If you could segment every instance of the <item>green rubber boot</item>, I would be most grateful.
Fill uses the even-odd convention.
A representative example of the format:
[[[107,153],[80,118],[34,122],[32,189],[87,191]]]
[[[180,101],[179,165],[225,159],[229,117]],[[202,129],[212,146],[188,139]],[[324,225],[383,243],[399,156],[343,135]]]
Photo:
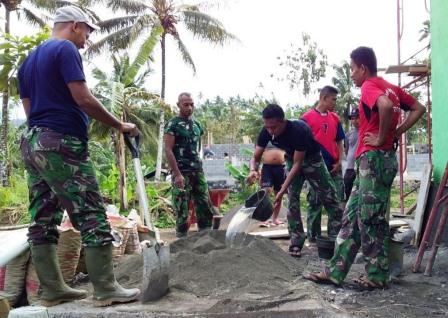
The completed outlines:
[[[86,265],[89,276],[94,288],[93,300],[95,301],[94,305],[98,307],[107,306],[113,303],[122,303],[134,301],[138,299],[140,294],[140,290],[136,288],[128,289],[123,288],[117,281],[113,272],[112,249],[112,244],[107,244],[109,245],[98,247],[86,247],[85,249]]]
[[[64,282],[57,257],[56,250],[56,245],[52,244],[47,244],[43,245],[31,246],[31,253],[34,266],[42,289],[41,302],[43,306],[49,307],[54,306],[63,302],[67,302],[82,299],[87,297],[87,292],[83,290],[79,290],[71,288]]]

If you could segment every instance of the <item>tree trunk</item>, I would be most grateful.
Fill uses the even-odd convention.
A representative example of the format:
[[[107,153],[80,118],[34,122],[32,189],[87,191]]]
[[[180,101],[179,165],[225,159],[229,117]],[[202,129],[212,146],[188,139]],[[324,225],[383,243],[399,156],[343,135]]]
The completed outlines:
[[[126,178],[125,159],[125,148],[124,139],[122,134],[118,132],[113,132],[112,137],[113,144],[115,149],[114,149],[116,164],[117,168],[119,172],[118,189],[117,188],[120,204],[120,208],[119,206],[120,211],[126,211],[128,207],[127,204]]]
[[[163,153],[163,141],[164,129],[165,121],[163,108],[161,111],[159,123],[158,149],[157,152],[156,168],[155,179],[156,181],[160,181],[161,177],[161,172]],[[166,66],[165,43],[166,35],[167,34],[163,33],[161,39],[162,64],[162,72],[161,95],[161,99],[164,100],[165,98],[165,78]]]
[[[0,161],[0,180],[3,187],[9,186],[10,169],[8,169],[9,155],[8,143],[9,115],[8,107],[9,101],[9,83],[6,83],[6,87],[3,92],[2,101],[2,118],[0,136],[0,151],[3,155]],[[10,33],[10,11],[5,8],[5,33],[8,34]]]

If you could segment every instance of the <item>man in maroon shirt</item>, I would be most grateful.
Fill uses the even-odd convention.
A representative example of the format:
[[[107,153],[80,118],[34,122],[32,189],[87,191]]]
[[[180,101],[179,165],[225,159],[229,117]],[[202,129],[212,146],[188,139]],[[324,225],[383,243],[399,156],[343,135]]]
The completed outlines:
[[[351,76],[355,84],[361,88],[361,98],[359,104],[360,123],[359,132],[359,142],[356,154],[356,161],[355,165],[356,177],[353,189],[346,207],[342,221],[342,227],[337,238],[335,254],[322,272],[308,274],[303,277],[318,283],[332,283],[338,285],[344,280],[360,247],[364,257],[367,276],[361,276],[356,281],[362,289],[387,288],[390,279],[389,274],[388,252],[390,236],[388,223],[386,219],[387,206],[392,184],[397,171],[397,160],[393,145],[394,140],[411,127],[425,113],[425,108],[410,95],[398,87],[377,76],[377,66],[375,53],[371,48],[360,47],[351,52]],[[398,126],[401,109],[409,113],[405,121]]]

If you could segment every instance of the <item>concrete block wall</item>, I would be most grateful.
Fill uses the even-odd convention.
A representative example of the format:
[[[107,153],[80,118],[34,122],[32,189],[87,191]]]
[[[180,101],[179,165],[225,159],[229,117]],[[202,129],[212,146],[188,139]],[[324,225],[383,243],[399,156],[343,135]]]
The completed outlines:
[[[210,146],[210,148],[214,153],[215,154],[214,159],[221,159],[225,158],[223,153],[227,153],[230,157],[235,157],[242,160],[246,160],[249,161],[251,157],[251,156],[244,153],[242,152],[243,148],[249,149],[249,150],[253,151],[255,147],[253,144],[215,144]]]

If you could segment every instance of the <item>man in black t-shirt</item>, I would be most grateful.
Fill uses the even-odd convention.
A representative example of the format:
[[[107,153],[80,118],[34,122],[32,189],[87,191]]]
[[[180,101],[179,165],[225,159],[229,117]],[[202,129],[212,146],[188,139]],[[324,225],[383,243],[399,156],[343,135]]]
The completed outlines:
[[[291,239],[289,250],[290,256],[300,257],[306,236],[304,232],[300,209],[300,194],[305,178],[316,192],[328,213],[328,234],[336,237],[341,225],[342,211],[337,198],[335,186],[322,158],[319,145],[315,140],[309,127],[303,120],[286,121],[283,110],[279,105],[269,104],[262,112],[264,127],[259,134],[254,155],[250,163],[250,173],[248,177],[248,182],[259,178],[258,168],[265,148],[269,141],[275,146],[285,151],[288,174],[282,186],[275,199],[274,205],[280,204],[284,194],[288,189],[288,228]]]

